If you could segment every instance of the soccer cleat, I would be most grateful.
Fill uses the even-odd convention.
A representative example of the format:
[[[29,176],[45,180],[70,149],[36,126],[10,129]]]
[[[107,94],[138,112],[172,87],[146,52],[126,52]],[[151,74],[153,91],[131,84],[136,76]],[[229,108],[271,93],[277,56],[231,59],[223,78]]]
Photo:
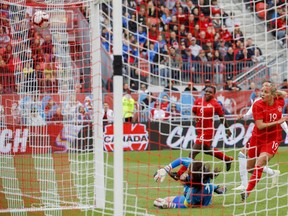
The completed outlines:
[[[244,191],[239,195],[241,195],[241,199],[244,203],[246,200],[249,196],[249,194],[245,191]]]
[[[272,177],[272,187],[278,184],[278,183],[280,172],[279,170],[274,170],[274,174],[270,177]]]
[[[161,209],[167,209],[168,207],[168,202],[164,199],[160,198],[156,198],[158,199],[154,200],[154,206]]]
[[[246,189],[246,187],[245,186],[241,184],[241,185],[232,189],[232,190],[237,191],[245,191]]]
[[[220,194],[225,194],[227,191],[227,187],[218,185],[216,189],[214,191],[215,193]]]
[[[229,171],[231,168],[231,164],[234,159],[233,157],[229,157],[229,160],[224,162],[226,163],[226,171]]]

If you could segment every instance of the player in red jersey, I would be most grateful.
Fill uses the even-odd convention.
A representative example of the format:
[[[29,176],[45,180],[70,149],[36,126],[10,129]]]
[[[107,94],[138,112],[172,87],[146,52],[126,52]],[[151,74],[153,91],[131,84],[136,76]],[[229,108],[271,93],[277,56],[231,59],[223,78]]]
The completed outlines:
[[[254,188],[262,176],[263,168],[274,155],[277,151],[280,143],[282,139],[282,130],[280,125],[284,122],[288,120],[288,117],[282,117],[282,112],[284,105],[284,97],[276,97],[277,90],[273,84],[269,86],[263,86],[261,93],[261,99],[255,102],[252,109],[253,115],[255,122],[255,126],[253,130],[249,148],[248,153],[249,160],[247,162],[247,170],[253,170],[253,173],[250,179],[247,187],[245,191],[241,194],[242,202],[246,199]]]
[[[200,153],[203,149],[205,154],[211,155],[219,159],[226,161],[226,170],[229,171],[231,167],[231,162],[233,159],[233,157],[228,156],[223,153],[216,148],[211,148],[212,143],[214,134],[214,115],[218,115],[221,123],[225,125],[226,131],[226,135],[229,137],[231,134],[229,127],[226,121],[225,121],[223,108],[221,106],[214,97],[216,90],[215,86],[210,86],[205,89],[205,93],[203,98],[198,98],[194,103],[192,110],[194,114],[194,117],[196,121],[196,129],[197,137],[195,142],[193,146],[193,150],[191,156],[193,160],[199,152]]]

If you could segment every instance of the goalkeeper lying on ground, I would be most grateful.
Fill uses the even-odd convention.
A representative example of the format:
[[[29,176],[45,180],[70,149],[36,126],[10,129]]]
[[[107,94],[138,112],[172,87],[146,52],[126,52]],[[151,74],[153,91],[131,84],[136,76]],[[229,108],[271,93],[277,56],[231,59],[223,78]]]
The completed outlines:
[[[210,183],[210,180],[217,176],[220,170],[217,168],[211,173],[209,164],[205,164],[199,161],[194,161],[190,158],[179,158],[174,161],[165,167],[160,169],[154,174],[154,179],[157,183],[158,181],[163,182],[167,174],[177,181],[179,180],[184,186],[184,194],[180,196],[172,196],[164,198],[157,198],[154,202],[154,206],[161,208],[179,208],[198,207],[207,206],[211,204],[212,200],[212,195],[213,191],[219,194],[222,194],[226,192],[226,187],[221,187]],[[177,167],[182,164],[184,167],[188,167],[188,173],[186,172],[182,174],[180,169],[177,174],[176,172],[171,172],[173,168]]]

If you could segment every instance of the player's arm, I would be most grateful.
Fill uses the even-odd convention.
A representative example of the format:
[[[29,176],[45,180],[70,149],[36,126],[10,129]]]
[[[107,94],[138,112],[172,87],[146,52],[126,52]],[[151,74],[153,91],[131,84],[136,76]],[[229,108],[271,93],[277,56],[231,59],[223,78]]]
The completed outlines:
[[[284,98],[287,97],[287,92],[286,92],[282,90],[278,90],[276,91],[276,95],[279,99],[280,96],[280,98]]]
[[[288,135],[288,127],[286,122],[283,122],[281,125],[282,129],[284,130],[287,135]]]
[[[258,129],[261,130],[262,130],[269,127],[284,123],[286,121],[288,121],[288,116],[284,117],[283,117],[277,121],[269,122],[265,123],[264,124],[263,119],[256,120],[255,124]]]
[[[223,116],[225,115],[220,116],[219,114],[220,123],[223,124],[226,130],[225,130],[227,137],[230,137],[232,133],[231,132],[229,128],[229,125],[225,117]]]
[[[159,182],[163,182],[167,174],[171,176],[173,179],[177,180],[180,178],[176,176],[178,175],[176,174],[171,172],[171,170],[181,165],[185,166],[183,167],[188,167],[192,160],[193,159],[186,157],[188,158],[179,158],[173,161],[168,165],[163,168],[160,169],[156,171],[156,173],[154,175],[154,179],[156,182],[161,181]]]

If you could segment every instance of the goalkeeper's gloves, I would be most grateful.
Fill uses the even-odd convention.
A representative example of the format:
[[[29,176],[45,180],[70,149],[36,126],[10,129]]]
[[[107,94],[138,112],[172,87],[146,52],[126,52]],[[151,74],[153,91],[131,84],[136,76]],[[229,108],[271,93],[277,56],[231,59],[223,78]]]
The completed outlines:
[[[163,182],[166,176],[170,171],[171,170],[167,167],[163,168],[162,168],[156,171],[156,173],[154,175],[154,180],[157,182]]]

